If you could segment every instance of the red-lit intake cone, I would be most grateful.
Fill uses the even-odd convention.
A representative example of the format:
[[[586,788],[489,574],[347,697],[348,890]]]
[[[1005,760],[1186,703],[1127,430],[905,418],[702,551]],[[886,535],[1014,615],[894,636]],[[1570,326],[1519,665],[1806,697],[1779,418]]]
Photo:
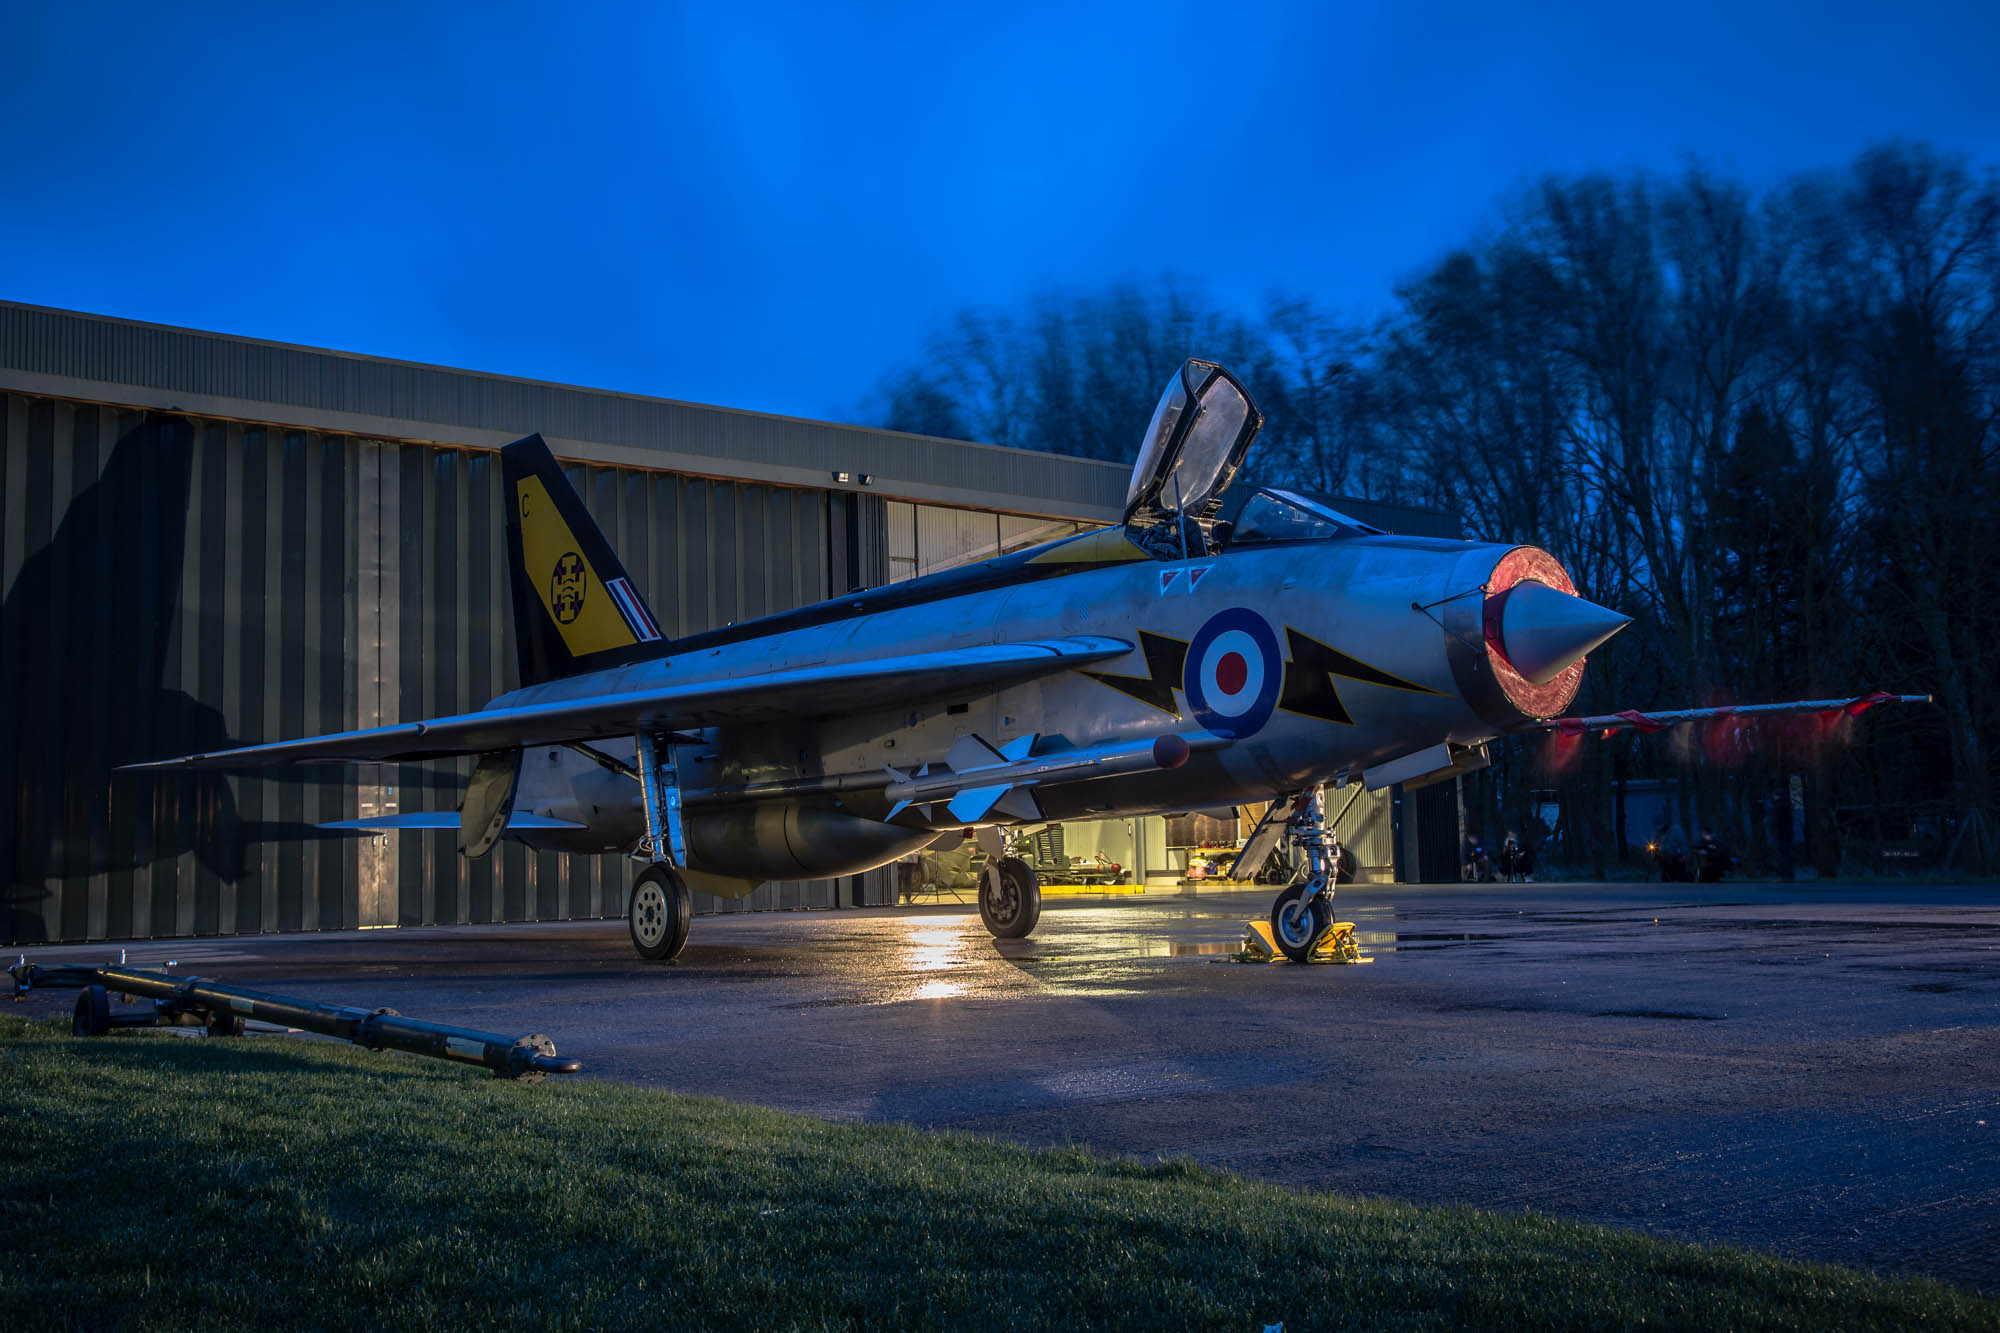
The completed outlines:
[[[1537,685],[1545,684],[1631,622],[1628,617],[1535,580],[1524,580],[1503,591],[1499,610],[1500,646],[1510,664],[1529,681]]]

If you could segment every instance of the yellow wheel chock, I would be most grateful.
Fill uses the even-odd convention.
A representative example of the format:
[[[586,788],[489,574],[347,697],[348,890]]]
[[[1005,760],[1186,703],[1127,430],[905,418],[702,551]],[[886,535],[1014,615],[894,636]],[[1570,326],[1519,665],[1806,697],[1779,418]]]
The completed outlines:
[[[1350,964],[1371,963],[1373,959],[1361,955],[1354,933],[1354,922],[1334,922],[1320,938],[1310,956],[1313,963]],[[1278,948],[1268,922],[1260,919],[1247,923],[1241,950],[1230,956],[1233,961],[1256,963],[1282,961],[1284,956]]]

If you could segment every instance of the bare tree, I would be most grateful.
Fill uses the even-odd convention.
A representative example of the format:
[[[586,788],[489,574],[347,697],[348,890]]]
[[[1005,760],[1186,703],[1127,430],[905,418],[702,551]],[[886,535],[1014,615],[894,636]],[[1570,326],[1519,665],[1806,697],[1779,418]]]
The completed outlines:
[[[1403,285],[1392,311],[1371,329],[1339,324],[1301,295],[1275,293],[1255,322],[1225,312],[1180,280],[1041,297],[1021,312],[964,312],[929,341],[923,361],[882,381],[872,413],[886,425],[1126,460],[1161,383],[1186,354],[1217,356],[1244,376],[1268,414],[1254,479],[1425,505],[1457,515],[1468,536],[1548,546],[1593,596],[1635,612],[1639,622],[1592,668],[1579,707],[1832,694],[1867,683],[1938,694],[1943,709],[1867,724],[1870,744],[1847,751],[1772,743],[1728,774],[1700,749],[1621,738],[1586,752],[1582,778],[1542,775],[1527,745],[1509,741],[1487,784],[1489,823],[1514,823],[1540,784],[1564,784],[1573,829],[1594,865],[1626,841],[1609,794],[1628,774],[1677,776],[1684,822],[1719,822],[1757,842],[1762,797],[1794,771],[1806,776],[1811,853],[1824,872],[1839,868],[1844,812],[1935,802],[1947,771],[1954,818],[1992,814],[2000,735],[2000,186],[1923,147],[1873,149],[1845,172],[1796,179],[1761,195],[1697,167],[1669,180],[1591,176],[1550,180],[1505,205],[1496,228]]]

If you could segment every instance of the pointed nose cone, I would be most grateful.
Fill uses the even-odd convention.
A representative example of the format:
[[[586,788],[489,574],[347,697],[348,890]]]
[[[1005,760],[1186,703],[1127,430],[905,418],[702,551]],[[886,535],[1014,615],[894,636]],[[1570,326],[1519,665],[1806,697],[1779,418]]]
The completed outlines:
[[[1503,593],[1500,611],[1501,648],[1512,666],[1533,684],[1543,685],[1630,623],[1630,618],[1537,581],[1522,581]]]

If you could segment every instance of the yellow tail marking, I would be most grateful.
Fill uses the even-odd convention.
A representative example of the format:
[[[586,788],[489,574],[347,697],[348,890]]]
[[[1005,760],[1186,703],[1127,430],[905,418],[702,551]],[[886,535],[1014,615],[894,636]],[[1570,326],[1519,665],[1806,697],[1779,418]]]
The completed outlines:
[[[637,641],[596,571],[582,554],[580,546],[539,478],[530,476],[517,481],[517,507],[521,522],[522,554],[528,576],[573,658],[631,645]]]

